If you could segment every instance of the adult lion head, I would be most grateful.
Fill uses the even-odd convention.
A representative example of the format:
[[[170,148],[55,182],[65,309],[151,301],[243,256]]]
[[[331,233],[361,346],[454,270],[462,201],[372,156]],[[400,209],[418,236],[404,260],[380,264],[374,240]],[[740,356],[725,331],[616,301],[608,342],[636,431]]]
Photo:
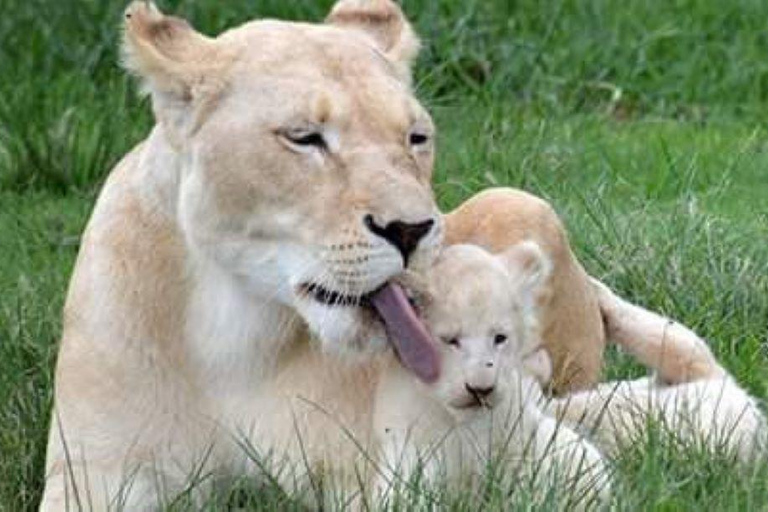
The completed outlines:
[[[441,220],[430,189],[433,156],[434,128],[430,116],[414,97],[409,85],[409,66],[418,49],[417,39],[397,4],[389,1],[362,2],[346,0],[336,5],[323,25],[264,20],[252,22],[213,38],[203,36],[181,19],[163,15],[152,4],[136,3],[127,11],[124,49],[126,65],[142,78],[151,94],[159,130],[164,131],[172,150],[182,157],[178,193],[178,218],[187,243],[198,265],[215,266],[257,300],[278,302],[295,309],[326,347],[337,349],[366,347],[384,338],[380,323],[366,306],[369,296],[406,267],[427,265],[442,236]]]

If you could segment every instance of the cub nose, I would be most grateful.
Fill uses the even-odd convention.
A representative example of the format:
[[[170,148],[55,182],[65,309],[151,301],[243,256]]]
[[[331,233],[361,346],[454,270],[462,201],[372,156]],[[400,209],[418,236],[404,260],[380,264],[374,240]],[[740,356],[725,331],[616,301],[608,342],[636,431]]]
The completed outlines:
[[[364,223],[369,230],[376,235],[386,240],[398,249],[402,256],[405,268],[407,267],[409,259],[419,243],[430,231],[435,223],[434,219],[430,219],[416,223],[408,223],[397,220],[391,222],[383,227],[377,224],[371,214],[365,216]]]
[[[482,387],[474,387],[469,384],[465,384],[466,390],[472,395],[479,398],[484,398],[492,394],[495,388],[494,386]]]

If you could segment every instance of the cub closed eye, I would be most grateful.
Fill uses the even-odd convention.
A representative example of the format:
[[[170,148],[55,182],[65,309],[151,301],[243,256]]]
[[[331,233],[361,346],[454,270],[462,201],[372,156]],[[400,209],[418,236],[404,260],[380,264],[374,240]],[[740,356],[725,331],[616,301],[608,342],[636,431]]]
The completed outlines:
[[[506,342],[508,338],[507,337],[506,335],[502,334],[496,334],[494,338],[494,344],[496,345],[500,345]]]
[[[442,340],[445,344],[456,347],[460,346],[460,342],[458,338],[456,337],[451,337],[449,338],[442,338]]]

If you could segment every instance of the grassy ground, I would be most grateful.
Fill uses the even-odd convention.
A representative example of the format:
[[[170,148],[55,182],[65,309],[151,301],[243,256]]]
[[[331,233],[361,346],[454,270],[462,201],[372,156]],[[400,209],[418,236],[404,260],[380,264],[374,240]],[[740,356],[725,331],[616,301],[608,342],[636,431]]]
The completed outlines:
[[[604,278],[626,297],[677,318],[707,337],[723,362],[758,398],[768,398],[768,147],[768,133],[761,123],[768,115],[768,4],[759,0],[646,2],[639,1],[405,1],[405,9],[414,17],[426,43],[418,73],[420,94],[431,107],[441,133],[435,186],[442,206],[450,208],[475,191],[491,185],[517,185],[549,198],[566,220],[576,251],[591,273]],[[111,165],[148,130],[150,115],[118,68],[115,49],[122,1],[11,0],[0,21],[0,248],[0,510],[33,509],[39,497],[54,357],[67,278],[77,251],[77,241],[101,181]],[[647,444],[617,461],[617,510],[758,510],[768,508],[768,470],[762,466],[740,469],[716,457],[670,449],[649,438]],[[254,16],[321,19],[330,2],[262,0],[226,3],[200,0],[163,3],[210,32]],[[607,373],[611,376],[637,375],[641,370],[619,355],[613,355]],[[255,507],[260,497],[244,500]]]

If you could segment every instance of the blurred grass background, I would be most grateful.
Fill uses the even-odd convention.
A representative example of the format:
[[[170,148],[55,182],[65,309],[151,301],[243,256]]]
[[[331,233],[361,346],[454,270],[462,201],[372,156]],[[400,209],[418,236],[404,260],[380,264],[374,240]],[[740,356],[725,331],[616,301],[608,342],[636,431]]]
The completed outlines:
[[[708,338],[727,367],[761,400],[768,396],[768,139],[764,125],[768,112],[768,3],[758,0],[589,1],[555,0],[404,0],[404,8],[425,41],[417,70],[418,94],[433,112],[440,134],[435,186],[440,204],[449,209],[479,189],[495,185],[521,186],[552,201],[567,223],[577,253],[591,272],[605,279],[625,296],[683,321]],[[152,122],[148,105],[119,67],[117,45],[124,2],[111,0],[5,0],[0,25],[0,510],[34,509],[41,489],[53,365],[66,284],[83,226],[100,186],[113,164],[148,132]],[[743,470],[721,461],[660,448],[650,444],[618,461],[617,510],[764,510],[768,505],[768,474],[765,464]],[[188,18],[208,35],[255,17],[322,20],[331,1],[241,0],[237,1],[161,1],[160,7]],[[637,375],[643,371],[620,355],[612,354],[607,376]]]
[[[424,98],[438,104],[464,104],[468,96],[487,103],[508,102],[542,116],[600,112],[622,121],[649,117],[701,123],[731,119],[758,121],[765,116],[768,91],[768,39],[765,21],[768,8],[761,0],[680,0],[665,2],[598,0],[583,2],[570,0],[470,1],[461,2],[409,0],[404,5],[426,42],[419,67],[419,88]],[[101,180],[108,169],[146,130],[151,120],[118,65],[116,41],[124,2],[112,0],[6,0],[5,14],[0,21],[0,62],[4,71],[0,87],[0,185],[5,191],[38,188],[59,191],[90,189]],[[211,35],[252,17],[322,20],[332,1],[285,1],[275,0],[226,2],[198,1],[166,1],[161,6],[189,18],[201,30]]]

